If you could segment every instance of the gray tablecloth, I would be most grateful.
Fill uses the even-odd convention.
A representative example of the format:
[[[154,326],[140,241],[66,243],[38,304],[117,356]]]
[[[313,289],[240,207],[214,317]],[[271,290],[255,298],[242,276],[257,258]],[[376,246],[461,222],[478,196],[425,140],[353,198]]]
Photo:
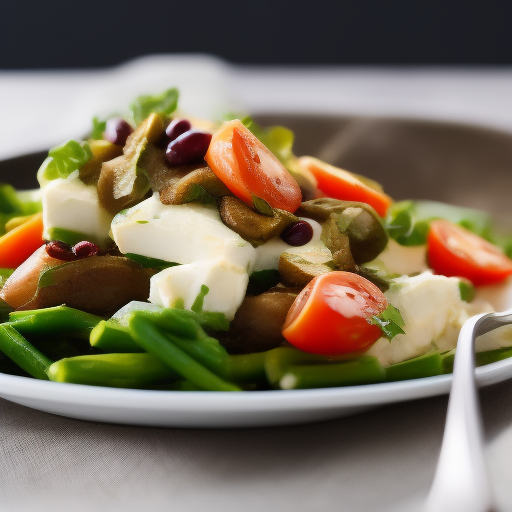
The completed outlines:
[[[145,428],[93,423],[54,416],[0,400],[0,510],[12,512],[25,511],[159,511],[163,510],[226,512],[297,511],[377,511],[402,509],[426,493],[432,480],[440,447],[447,403],[445,396],[389,406],[355,416],[321,423],[275,428],[206,430]],[[512,467],[509,461],[512,453],[512,381],[482,389],[481,398],[487,442],[487,456],[493,485],[502,511],[512,510]]]

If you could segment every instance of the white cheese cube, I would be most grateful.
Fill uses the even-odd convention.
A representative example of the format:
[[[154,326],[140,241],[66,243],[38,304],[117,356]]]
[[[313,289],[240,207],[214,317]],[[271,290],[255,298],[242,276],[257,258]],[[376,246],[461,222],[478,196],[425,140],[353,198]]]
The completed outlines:
[[[49,240],[51,229],[58,228],[91,236],[96,239],[105,240],[109,238],[110,225],[112,217],[107,211],[102,208],[99,202],[97,190],[94,185],[85,185],[79,178],[59,179],[51,180],[42,190],[43,222],[44,228],[43,237]]]
[[[203,262],[197,262],[168,268],[151,277],[149,302],[167,307],[174,307],[177,301],[183,299],[185,309],[190,309],[201,290],[202,285],[208,286],[209,291],[204,300],[203,307],[205,311],[221,312],[225,314],[228,320],[232,320],[237,310],[244,298],[248,282],[248,275],[245,269],[223,258],[219,258],[213,261]]]
[[[483,301],[477,304],[466,303],[460,299],[459,278],[434,275],[429,271],[413,277],[404,276],[394,280],[390,288],[385,294],[388,301],[399,310],[405,323],[404,328],[405,334],[399,334],[390,341],[384,338],[379,339],[366,353],[376,357],[385,366],[418,356],[435,349],[442,351],[447,351],[455,348],[461,326],[470,316],[490,309],[489,305]]]
[[[213,260],[220,257],[246,269],[251,269],[255,258],[255,250],[252,245],[222,223],[218,210],[214,207],[197,204],[164,205],[159,201],[158,194],[117,215],[112,222],[112,235],[120,251],[124,254],[130,253],[182,264]]]

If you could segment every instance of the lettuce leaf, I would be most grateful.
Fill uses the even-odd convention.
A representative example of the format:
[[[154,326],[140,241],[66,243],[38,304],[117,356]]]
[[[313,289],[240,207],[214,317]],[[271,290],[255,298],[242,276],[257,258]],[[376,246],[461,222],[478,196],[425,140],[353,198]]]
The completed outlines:
[[[158,95],[142,95],[137,97],[130,107],[134,120],[137,126],[152,113],[154,112],[161,115],[168,116],[176,110],[179,96],[179,92],[177,88],[171,88]]]
[[[92,153],[87,143],[80,143],[74,140],[70,140],[54,148],[50,149],[48,156],[41,166],[38,172],[38,179],[40,183],[60,178],[66,178],[75,171],[79,170],[82,166],[92,158]]]
[[[103,139],[103,134],[106,128],[106,121],[100,121],[98,117],[94,117],[92,120],[92,128],[90,138],[94,140],[99,140]]]
[[[416,201],[408,200],[394,203],[389,209],[385,221],[385,226],[390,237],[403,246],[415,246],[425,244],[430,224],[434,219],[445,219],[457,224],[490,241],[494,240],[491,215],[478,210],[456,206],[434,201]]]

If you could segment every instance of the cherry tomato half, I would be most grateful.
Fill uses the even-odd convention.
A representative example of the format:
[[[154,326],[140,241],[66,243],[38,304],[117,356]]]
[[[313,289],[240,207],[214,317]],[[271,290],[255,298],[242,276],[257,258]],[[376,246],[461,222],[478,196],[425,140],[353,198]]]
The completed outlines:
[[[463,277],[471,281],[474,285],[484,285],[496,283],[502,281],[512,273],[512,261],[497,247],[480,237],[462,227],[445,220],[436,220],[431,223],[427,239],[429,264],[436,273],[447,276]]]
[[[392,199],[382,191],[370,187],[348,171],[335,167],[320,160],[309,156],[303,156],[298,159],[298,163],[312,173],[317,181],[318,189],[329,197],[342,200],[363,202],[372,206],[382,218],[385,216],[388,209],[392,202]]]
[[[212,170],[221,181],[229,188],[231,192],[249,205],[253,206],[253,195],[263,199],[273,207],[288,211],[293,213],[300,205],[302,200],[302,195],[298,184],[285,167],[238,119],[224,123],[213,136],[206,154],[205,159]]]
[[[370,318],[381,313],[389,305],[384,295],[373,283],[353,273],[340,271],[334,271],[316,277],[307,285],[297,297],[290,309],[283,328],[283,336],[293,345],[306,352],[322,355],[338,355],[362,352],[383,335],[380,328],[369,323]]]

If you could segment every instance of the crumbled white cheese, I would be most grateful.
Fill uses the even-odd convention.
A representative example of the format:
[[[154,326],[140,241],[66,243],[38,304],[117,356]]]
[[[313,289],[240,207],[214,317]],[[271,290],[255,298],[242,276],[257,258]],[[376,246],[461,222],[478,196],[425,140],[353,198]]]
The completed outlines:
[[[220,257],[251,272],[256,253],[252,245],[222,223],[218,210],[214,207],[197,204],[165,205],[159,201],[158,194],[117,215],[112,222],[112,237],[123,254],[130,253],[182,264],[213,260]]]
[[[86,185],[77,178],[56,179],[49,182],[42,190],[43,223],[44,227],[43,238],[50,239],[51,230],[57,228],[84,234],[100,240],[108,240],[112,216],[100,206],[96,185]]]
[[[204,300],[203,310],[224,313],[229,320],[233,319],[237,310],[244,298],[248,282],[248,275],[245,269],[221,257],[213,261],[197,262],[168,268],[158,273],[151,278],[149,302],[167,307],[174,307],[180,299],[184,301],[184,308],[190,309],[201,290],[201,285],[205,285],[210,289]]]
[[[477,301],[473,303],[466,303],[460,298],[459,282],[458,278],[434,275],[429,271],[413,277],[402,276],[393,280],[390,288],[385,294],[389,302],[399,310],[405,322],[404,328],[405,334],[399,334],[390,341],[384,338],[379,339],[366,353],[376,357],[385,366],[418,356],[435,349],[442,351],[447,351],[455,348],[459,332],[462,325],[470,316],[482,312],[492,310],[491,306],[484,301]]]

